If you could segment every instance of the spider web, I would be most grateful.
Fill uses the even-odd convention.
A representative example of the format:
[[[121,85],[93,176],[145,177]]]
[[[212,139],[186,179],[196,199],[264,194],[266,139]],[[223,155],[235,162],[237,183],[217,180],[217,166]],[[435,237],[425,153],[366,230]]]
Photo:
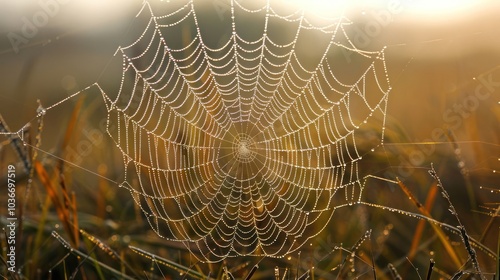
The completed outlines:
[[[337,206],[332,204],[334,196],[340,192],[348,205],[360,199],[362,189],[357,162],[363,157],[357,147],[357,132],[375,115],[385,116],[389,87],[383,52],[359,51],[348,38],[345,27],[350,22],[342,16],[328,20],[320,26],[309,21],[300,10],[284,15],[279,13],[268,3],[257,9],[248,9],[236,1],[231,1],[230,36],[211,47],[213,30],[204,30],[192,0],[169,14],[155,15],[150,5],[145,5],[151,16],[141,36],[130,45],[119,49],[123,57],[122,89],[115,100],[103,94],[107,104],[109,124],[118,128],[111,136],[122,153],[127,171],[122,186],[127,188],[146,216],[152,228],[161,237],[185,243],[188,249],[206,261],[217,261],[229,256],[258,255],[279,257],[297,249],[324,227],[325,215],[328,221]],[[336,69],[335,59],[341,51],[353,52],[365,67],[353,81],[341,81],[342,69]],[[235,19],[241,15],[262,23],[250,29]],[[289,34],[279,32],[283,25],[293,27]],[[317,46],[307,47],[312,38]],[[175,45],[180,37],[184,39],[182,45]]]
[[[123,58],[123,69],[119,92],[112,97],[97,84],[106,103],[108,132],[123,156],[125,172],[121,186],[129,190],[154,231],[163,238],[184,243],[187,249],[203,261],[216,262],[228,257],[241,256],[281,257],[296,250],[324,229],[336,209],[360,202],[363,190],[363,178],[358,166],[363,155],[382,143],[390,85],[383,51],[360,51],[349,38],[350,21],[342,15],[332,18],[309,17],[301,10],[280,9],[268,1],[259,7],[247,7],[251,3],[234,1],[229,3],[230,17],[219,23],[199,12],[198,2],[162,3],[164,9],[155,9],[147,1],[142,10],[149,18],[141,35],[129,45],[118,49]],[[375,131],[376,137],[367,138],[367,131]],[[76,94],[46,109],[51,109]],[[345,54],[349,55],[350,63],[345,62]]]

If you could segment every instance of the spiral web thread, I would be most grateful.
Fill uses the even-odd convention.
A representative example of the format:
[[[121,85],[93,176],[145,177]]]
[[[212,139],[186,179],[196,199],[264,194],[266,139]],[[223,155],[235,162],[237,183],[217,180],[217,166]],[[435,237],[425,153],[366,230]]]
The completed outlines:
[[[199,13],[195,2],[189,1],[160,16],[155,15],[152,6],[146,2],[143,12],[150,12],[150,18],[141,36],[129,46],[118,48],[123,57],[123,72],[120,90],[115,99],[102,92],[108,111],[108,132],[123,155],[126,172],[121,186],[127,188],[144,213],[153,230],[163,238],[183,242],[190,251],[203,261],[219,261],[227,257],[247,255],[281,257],[296,250],[324,228],[336,208],[360,201],[363,187],[357,165],[366,149],[360,152],[358,142],[367,142],[364,132],[373,129],[372,119],[378,119],[376,143],[370,143],[371,149],[382,142],[387,101],[390,88],[383,51],[363,51],[356,48],[348,36],[349,21],[342,16],[322,20],[322,24],[316,24],[300,10],[282,14],[269,2],[251,10],[235,0],[230,3],[231,17],[221,23],[211,23]],[[351,64],[339,63],[345,52],[352,60]],[[245,19],[251,18],[252,25],[237,20],[240,16]],[[220,30],[226,30],[226,39]]]

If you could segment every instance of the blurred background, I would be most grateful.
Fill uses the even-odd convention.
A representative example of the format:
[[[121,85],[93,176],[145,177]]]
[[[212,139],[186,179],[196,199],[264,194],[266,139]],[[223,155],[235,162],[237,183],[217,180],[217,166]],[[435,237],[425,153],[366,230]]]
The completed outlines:
[[[417,142],[432,138],[432,131],[445,125],[451,126],[459,141],[479,141],[484,143],[467,143],[463,148],[475,148],[481,154],[471,155],[469,168],[482,168],[499,160],[487,157],[492,153],[483,150],[492,147],[486,143],[498,143],[498,93],[494,91],[498,87],[499,35],[497,13],[500,5],[494,1],[395,1],[382,1],[313,1],[306,5],[313,12],[342,9],[355,26],[352,39],[360,49],[378,50],[385,46],[389,73],[393,87],[389,109],[389,121],[403,128],[409,142]],[[46,106],[97,81],[109,81],[109,76],[117,73],[116,67],[121,67],[111,59],[119,46],[136,35],[133,31],[135,16],[141,8],[141,1],[23,1],[0,1],[1,50],[0,54],[2,79],[0,108],[4,116],[8,115],[9,109],[15,109],[16,117],[6,119],[12,127],[18,129],[32,117],[37,106],[36,98]],[[216,14],[222,22],[230,16],[229,4],[221,0],[201,1],[203,9]],[[479,134],[477,139],[470,139],[472,130]],[[289,3],[298,6],[305,3],[297,0]],[[482,88],[475,92],[478,86]],[[474,129],[480,127],[489,129]]]
[[[309,12],[328,15],[328,11],[342,11],[353,23],[351,41],[362,50],[379,50],[385,47],[385,56],[392,87],[387,111],[385,144],[362,165],[366,173],[391,180],[400,178],[421,202],[430,201],[432,214],[437,220],[458,225],[447,209],[449,204],[439,196],[431,201],[433,179],[426,173],[433,163],[470,235],[496,252],[499,224],[493,211],[499,206],[500,124],[500,3],[496,1],[408,1],[404,0],[354,1],[297,1],[289,1],[287,5],[306,6]],[[81,1],[77,0],[15,1],[0,0],[0,113],[11,131],[17,131],[37,117],[38,99],[45,108],[96,82],[112,88],[118,87],[121,76],[121,56],[114,56],[119,46],[127,45],[139,35],[144,26],[143,14],[136,18],[143,4],[140,0]],[[77,193],[80,227],[118,252],[116,257],[91,256],[119,270],[136,270],[140,277],[151,267],[151,278],[183,270],[170,265],[159,268],[146,258],[129,251],[126,245],[131,244],[147,251],[173,260],[182,267],[191,267],[193,263],[178,244],[166,242],[155,237],[141,217],[128,192],[113,183],[122,171],[120,155],[109,142],[100,122],[106,114],[99,91],[95,90],[85,94],[85,99],[72,99],[44,117],[41,149],[49,153],[39,152],[39,160],[46,165],[52,181],[57,182],[57,156],[61,156],[63,143],[76,151],[83,138],[93,143],[85,157],[73,157],[74,167],[65,171],[67,188]],[[350,248],[370,228],[374,242],[363,245],[364,255],[376,256],[375,267],[380,267],[381,275],[390,275],[387,265],[391,263],[403,274],[415,279],[409,255],[422,273],[427,267],[431,258],[435,259],[442,273],[434,273],[434,278],[450,276],[459,269],[449,258],[449,254],[437,240],[435,232],[428,225],[420,239],[415,238],[417,219],[390,213],[384,209],[359,207],[334,214],[331,229],[312,240],[313,247],[304,251],[285,260],[261,264],[255,279],[273,276],[275,265],[283,274],[284,269],[303,271],[315,266],[321,276],[346,270],[330,254],[334,244]],[[41,272],[28,274],[30,279],[47,273],[41,264],[61,272],[64,262],[77,271],[79,261],[67,256],[62,245],[49,235],[51,231],[61,227],[56,212],[46,201],[46,190],[35,183],[25,203],[26,228],[24,237],[31,252],[19,253]],[[397,184],[376,180],[366,191],[370,202],[419,213]],[[224,0],[197,1],[204,12],[213,13],[221,21],[230,20],[230,5]],[[1,147],[3,171],[9,163],[20,161],[5,137]],[[230,260],[220,265],[234,270],[234,274],[244,276],[259,259],[255,258],[244,262],[241,268]],[[472,269],[459,236],[450,234],[450,239],[466,269]],[[480,249],[479,256],[483,270],[491,274],[496,270],[496,261]],[[209,265],[192,269],[215,277],[222,270],[217,266]],[[52,262],[44,263],[33,256],[46,256],[46,248],[53,250]],[[133,268],[125,268],[123,252],[138,262]],[[101,277],[96,269],[89,267],[88,278]],[[421,244],[414,258],[411,252],[414,242]],[[90,137],[83,131],[102,131]],[[34,144],[37,121],[32,123]],[[27,182],[21,181],[18,190],[25,189]],[[346,221],[344,214],[360,218]],[[44,224],[43,230],[36,226],[42,219]],[[88,244],[86,255],[94,254]],[[38,234],[46,236],[38,241],[34,236]]]

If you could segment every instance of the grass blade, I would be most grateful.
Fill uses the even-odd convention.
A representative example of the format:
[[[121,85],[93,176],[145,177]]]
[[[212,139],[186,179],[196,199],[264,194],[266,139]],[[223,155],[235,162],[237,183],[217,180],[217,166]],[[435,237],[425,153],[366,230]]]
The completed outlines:
[[[73,233],[73,229],[74,225],[72,224],[68,210],[61,202],[58,195],[56,188],[54,187],[46,170],[43,166],[39,161],[35,161],[34,166],[40,180],[44,186],[56,210],[57,215],[59,219],[62,223],[65,230],[70,237],[71,244],[75,249],[78,243]]]
[[[408,256],[408,257],[411,261],[417,252],[423,232],[425,227],[426,221],[424,220],[419,220],[415,232],[410,249],[410,252]],[[438,189],[436,184],[432,184],[432,185],[428,193],[425,204],[424,209],[427,209],[427,211],[430,211],[435,201],[436,196],[437,192]]]
[[[458,227],[463,242],[471,260],[475,270],[479,275],[481,279],[485,279],[482,273],[477,259],[475,250],[471,247],[471,239],[466,230],[464,225],[462,224],[460,220],[457,212],[451,201],[450,197],[443,185],[433,166],[431,164],[431,170],[429,170],[429,174],[436,180],[437,185],[440,189],[443,197],[448,201],[449,207],[450,212],[454,215],[459,225]]]
[[[431,278],[432,273],[435,263],[435,262],[432,258],[430,261],[428,272],[426,278],[426,280],[430,280]]]
[[[440,227],[434,223],[430,223],[430,224],[437,235],[454,264],[458,267],[459,269],[462,265],[459,258],[457,254],[453,248],[446,235]],[[410,199],[416,206],[421,214],[430,219],[434,220],[431,215],[428,211],[417,199],[404,183],[397,178],[398,184],[403,191]]]

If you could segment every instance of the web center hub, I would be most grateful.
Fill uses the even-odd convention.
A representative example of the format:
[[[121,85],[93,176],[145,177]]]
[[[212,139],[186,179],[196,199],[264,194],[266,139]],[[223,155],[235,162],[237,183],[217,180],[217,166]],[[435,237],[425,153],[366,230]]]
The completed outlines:
[[[233,153],[236,159],[241,162],[248,162],[252,161],[255,157],[255,147],[253,139],[249,136],[245,134],[239,134],[236,138],[233,143]]]

